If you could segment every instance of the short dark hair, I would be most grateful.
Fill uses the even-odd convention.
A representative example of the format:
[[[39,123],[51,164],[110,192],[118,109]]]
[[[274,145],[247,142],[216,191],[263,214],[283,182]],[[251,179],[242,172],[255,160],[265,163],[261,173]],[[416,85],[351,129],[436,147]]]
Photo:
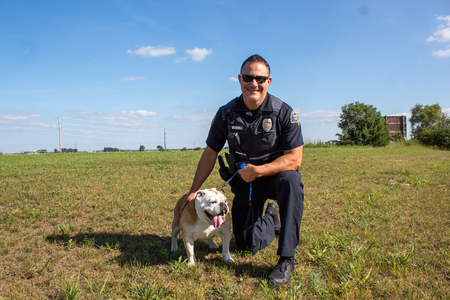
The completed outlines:
[[[267,68],[269,72],[269,77],[271,72],[270,67],[267,61],[261,56],[257,54],[255,54],[251,56],[244,61],[241,67],[241,74],[243,69],[245,65],[245,64],[250,63],[263,63]]]

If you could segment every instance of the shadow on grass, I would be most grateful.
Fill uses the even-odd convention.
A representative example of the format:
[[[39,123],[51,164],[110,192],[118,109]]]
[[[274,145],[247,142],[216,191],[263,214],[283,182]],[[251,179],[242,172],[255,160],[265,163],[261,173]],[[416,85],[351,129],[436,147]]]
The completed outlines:
[[[79,233],[75,235],[60,234],[47,236],[45,240],[50,243],[54,243],[70,249],[75,246],[85,246],[112,251],[121,251],[120,255],[111,260],[122,266],[127,266],[139,264],[144,265],[170,265],[170,263],[178,260],[181,255],[183,262],[186,257],[184,245],[181,239],[178,239],[179,246],[178,251],[171,253],[170,246],[171,237],[162,237],[154,234],[138,235],[110,233]],[[236,276],[247,276],[257,278],[265,277],[271,271],[270,266],[260,266],[249,263],[227,264],[222,259],[221,247],[219,250],[210,250],[207,240],[197,240],[195,243],[195,253],[198,260],[217,265],[227,265],[235,272]],[[252,256],[248,253],[236,252],[234,241],[232,239],[230,247],[231,254],[236,260],[236,256]],[[202,258],[209,256],[206,260]],[[212,256],[210,254],[218,254]]]
[[[74,235],[69,235],[63,234],[46,236],[46,241],[64,246],[70,248],[74,246],[90,246],[95,248],[113,251],[117,250],[121,252],[114,260],[122,266],[132,264],[137,262],[144,265],[154,265],[167,264],[170,260],[174,258],[177,253],[170,253],[170,237],[164,238],[153,234],[141,235],[137,235],[113,233],[81,233]]]

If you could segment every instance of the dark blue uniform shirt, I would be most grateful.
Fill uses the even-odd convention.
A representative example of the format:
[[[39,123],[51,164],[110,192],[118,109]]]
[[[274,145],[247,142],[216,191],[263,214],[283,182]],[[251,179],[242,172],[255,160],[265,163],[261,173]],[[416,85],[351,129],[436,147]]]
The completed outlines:
[[[297,113],[287,104],[283,102],[283,104],[279,112],[277,122],[280,123],[273,128],[277,128],[277,132],[279,144],[275,146],[282,150],[290,150],[299,147],[303,145],[303,139],[300,122]],[[224,105],[218,111],[212,122],[212,124],[206,142],[209,147],[216,152],[220,152],[222,149],[227,139],[228,131],[227,123],[223,121]],[[262,105],[258,109],[253,111],[248,109],[245,105],[242,95],[237,100],[234,111],[239,113],[246,121],[250,123],[261,115],[263,111],[272,111],[272,105],[271,100],[273,96],[268,94]]]

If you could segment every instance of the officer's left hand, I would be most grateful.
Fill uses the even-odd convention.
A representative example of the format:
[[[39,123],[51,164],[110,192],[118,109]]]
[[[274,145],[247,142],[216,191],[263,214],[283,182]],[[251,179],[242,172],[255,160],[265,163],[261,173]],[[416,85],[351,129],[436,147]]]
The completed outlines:
[[[244,168],[240,169],[238,172],[243,180],[246,182],[251,182],[255,180],[255,179],[259,177],[257,166],[255,166],[251,164],[247,164]]]

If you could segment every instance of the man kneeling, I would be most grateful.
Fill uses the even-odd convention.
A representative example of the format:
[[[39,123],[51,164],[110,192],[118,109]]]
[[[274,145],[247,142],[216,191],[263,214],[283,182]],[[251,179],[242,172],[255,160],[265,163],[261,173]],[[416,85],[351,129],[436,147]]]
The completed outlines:
[[[195,176],[188,197],[186,197],[181,209],[194,198],[194,194],[208,177],[213,169],[219,153],[227,140],[230,152],[228,159],[229,170],[220,174],[227,178],[238,172],[231,182],[231,189],[235,196],[233,201],[232,212],[233,229],[238,250],[246,250],[254,254],[270,244],[274,239],[276,234],[279,234],[278,249],[279,260],[277,265],[268,277],[269,282],[277,286],[288,283],[294,271],[294,263],[295,249],[299,242],[299,234],[303,211],[303,185],[299,171],[302,160],[303,140],[300,123],[297,113],[288,105],[279,99],[267,93],[267,89],[272,81],[269,64],[260,55],[253,55],[244,62],[238,77],[242,94],[219,109],[213,120],[207,140],[207,146],[200,158]],[[268,204],[265,215],[263,215],[266,199],[275,199],[280,209],[273,203]]]

